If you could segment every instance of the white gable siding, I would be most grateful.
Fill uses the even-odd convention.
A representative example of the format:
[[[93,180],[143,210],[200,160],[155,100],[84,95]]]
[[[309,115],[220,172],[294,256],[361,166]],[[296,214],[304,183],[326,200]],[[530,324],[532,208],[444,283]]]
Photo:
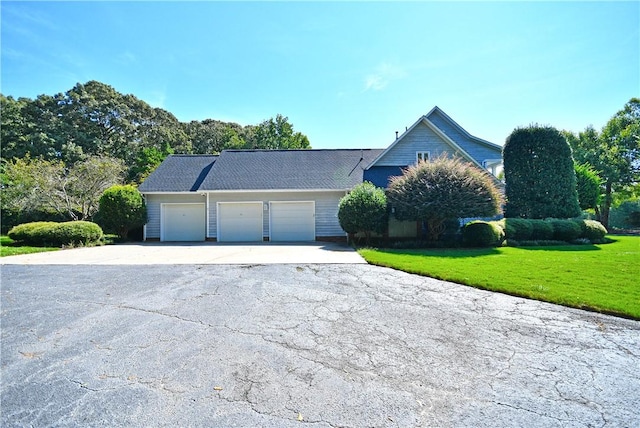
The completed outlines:
[[[411,165],[416,163],[416,152],[429,152],[431,159],[434,159],[445,153],[452,156],[453,147],[445,142],[431,129],[422,122],[418,124],[395,145],[390,151],[385,154],[376,162],[375,166],[404,166]]]
[[[147,194],[145,198],[146,199],[147,213],[148,221],[146,225],[146,239],[160,239],[160,219],[161,203],[191,203],[196,202],[203,203],[206,201],[205,196],[197,194],[189,194],[184,193],[180,194]]]
[[[271,201],[315,201],[315,226],[316,236],[321,237],[326,237],[345,236],[345,233],[340,226],[337,216],[339,200],[344,194],[344,192],[336,191],[328,191],[326,192],[240,192],[234,193],[228,192],[211,192],[209,195],[209,238],[217,238],[217,221],[216,202],[229,202],[262,201],[265,206]],[[263,222],[263,237],[269,237],[269,211],[264,211]]]
[[[453,125],[437,111],[434,111],[428,118],[431,122],[441,130],[480,164],[482,165],[483,161],[490,159],[493,160],[502,158],[501,149],[499,148],[493,148],[487,145],[481,143],[469,137],[457,127]]]

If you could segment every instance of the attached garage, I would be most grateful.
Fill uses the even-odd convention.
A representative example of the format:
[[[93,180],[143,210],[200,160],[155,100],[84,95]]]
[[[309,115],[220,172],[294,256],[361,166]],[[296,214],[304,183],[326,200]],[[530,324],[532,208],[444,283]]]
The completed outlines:
[[[161,207],[160,230],[161,232],[160,241],[204,241],[206,232],[206,215],[204,203],[163,203]]]
[[[294,202],[270,202],[270,241],[315,241],[315,203],[312,201],[296,201]]]
[[[217,240],[221,242],[238,242],[263,241],[263,202],[218,202],[217,205]]]

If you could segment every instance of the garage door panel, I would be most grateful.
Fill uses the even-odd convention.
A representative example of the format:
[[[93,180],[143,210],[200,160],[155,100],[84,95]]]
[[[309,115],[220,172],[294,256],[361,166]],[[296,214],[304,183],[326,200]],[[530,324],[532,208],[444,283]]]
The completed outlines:
[[[311,241],[315,240],[315,204],[312,202],[272,202],[270,205],[270,239],[273,241]]]
[[[259,202],[239,203],[218,203],[218,241],[235,242],[241,242],[262,241],[263,231],[263,203]]]
[[[162,241],[204,241],[206,233],[205,204],[195,203],[189,204],[162,204],[162,211],[161,226],[162,234]]]

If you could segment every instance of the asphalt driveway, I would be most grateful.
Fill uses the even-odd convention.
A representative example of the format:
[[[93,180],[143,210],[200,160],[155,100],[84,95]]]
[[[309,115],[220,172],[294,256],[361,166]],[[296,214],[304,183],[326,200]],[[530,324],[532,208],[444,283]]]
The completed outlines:
[[[344,244],[328,242],[288,243],[267,242],[246,244],[205,242],[201,243],[170,243],[146,242],[70,249],[59,251],[38,253],[0,258],[0,264],[65,264],[88,265],[132,265],[149,264],[153,265],[168,264],[280,264],[284,263],[329,264],[366,264],[365,260],[352,248]]]
[[[640,426],[640,323],[487,292],[369,265],[254,264],[250,265],[165,265],[153,266],[3,265],[1,275],[1,426],[292,426],[333,427],[490,426],[582,427],[587,426]]]

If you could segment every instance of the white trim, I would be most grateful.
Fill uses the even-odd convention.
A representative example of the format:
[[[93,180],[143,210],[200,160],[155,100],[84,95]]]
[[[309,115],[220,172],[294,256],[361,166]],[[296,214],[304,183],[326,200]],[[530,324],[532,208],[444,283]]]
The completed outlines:
[[[289,204],[308,203],[312,204],[313,208],[313,240],[317,239],[316,238],[316,214],[315,201],[313,200],[308,201],[300,200],[293,201],[269,201],[269,240],[272,241],[272,204]]]
[[[423,117],[422,120],[428,127],[444,140],[444,142],[448,144],[461,154],[463,158],[469,161],[482,169],[482,165],[476,160],[472,157],[456,143],[435,125],[431,122],[425,117]],[[453,153],[454,155],[457,153]]]
[[[165,223],[164,219],[165,215],[165,207],[172,205],[201,205],[204,210],[206,207],[205,203],[201,202],[172,202],[170,203],[160,203],[160,241],[163,242],[165,241]],[[205,223],[207,219],[206,212],[205,213]],[[205,240],[206,238],[206,230],[205,232]]]
[[[202,190],[198,192],[214,194],[245,193],[310,193],[345,192],[352,190],[350,188],[340,189],[245,189],[223,190]]]
[[[210,206],[209,193],[207,193],[206,196],[206,209],[205,218],[206,224],[205,239],[209,238],[210,236],[210,224],[209,220],[210,214]]]
[[[255,205],[260,204],[260,214],[261,212],[260,227],[261,231],[260,236],[261,240],[263,240],[264,234],[264,211],[263,207],[264,203],[263,201],[216,201],[216,240],[220,241],[220,205],[232,205],[243,204],[253,204]],[[221,241],[222,242],[226,241]]]

